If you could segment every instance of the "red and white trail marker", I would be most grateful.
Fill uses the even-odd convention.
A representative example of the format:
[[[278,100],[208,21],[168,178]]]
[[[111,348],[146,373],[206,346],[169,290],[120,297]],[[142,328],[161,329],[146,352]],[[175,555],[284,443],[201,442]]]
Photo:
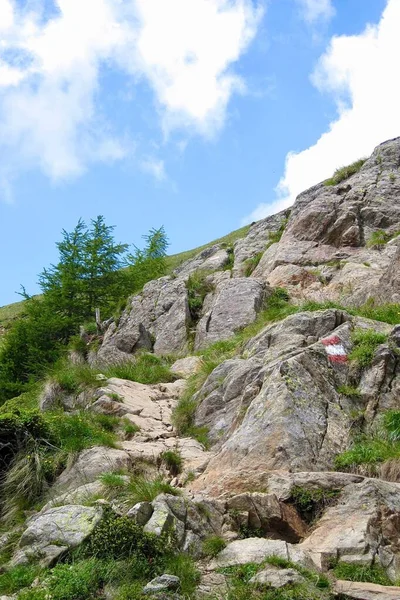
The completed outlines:
[[[337,336],[333,336],[321,340],[324,346],[328,356],[329,360],[334,363],[343,363],[347,362],[348,358],[346,351],[339,337]]]

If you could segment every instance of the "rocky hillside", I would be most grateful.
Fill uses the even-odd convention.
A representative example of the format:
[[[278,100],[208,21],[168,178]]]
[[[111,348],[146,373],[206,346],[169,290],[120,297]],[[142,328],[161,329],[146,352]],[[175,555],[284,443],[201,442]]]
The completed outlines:
[[[82,332],[82,345],[71,353],[67,370],[49,379],[39,392],[40,412],[31,397],[9,401],[0,413],[4,534],[0,593],[28,600],[54,600],[173,598],[276,600],[334,599],[395,600],[400,594],[400,536],[400,142],[399,138],[378,145],[371,157],[300,194],[292,208],[253,224],[238,241],[211,245],[176,268],[171,275],[146,284],[141,293],[130,298],[120,317],[104,324],[104,334],[90,339]],[[42,482],[30,501],[15,511],[9,495],[28,489],[21,471],[35,453],[53,465],[51,477],[41,462]],[[72,447],[71,429],[80,431]],[[22,411],[29,402],[29,416]]]

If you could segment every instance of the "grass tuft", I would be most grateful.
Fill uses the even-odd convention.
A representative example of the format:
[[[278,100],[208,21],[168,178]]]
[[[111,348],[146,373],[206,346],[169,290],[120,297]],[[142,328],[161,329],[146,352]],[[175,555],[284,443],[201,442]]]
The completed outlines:
[[[358,329],[353,332],[351,340],[355,346],[349,356],[350,360],[356,361],[362,368],[370,366],[374,357],[377,347],[387,341],[387,335],[382,333],[377,332],[371,329],[364,330],[362,329]]]
[[[344,167],[341,167],[336,170],[331,178],[326,180],[324,183],[327,186],[332,186],[337,185],[351,176],[358,172],[367,160],[366,158],[362,158]]]

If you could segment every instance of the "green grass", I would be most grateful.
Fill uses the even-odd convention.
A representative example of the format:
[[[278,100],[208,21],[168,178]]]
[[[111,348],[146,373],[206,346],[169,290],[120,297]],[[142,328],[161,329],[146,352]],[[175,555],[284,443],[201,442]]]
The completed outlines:
[[[105,473],[99,477],[102,484],[109,488],[114,489],[120,489],[126,487],[126,482],[123,476],[117,473],[112,472],[108,473]]]
[[[335,466],[337,470],[351,471],[356,469],[360,466],[365,466],[372,475],[376,474],[379,465],[388,461],[400,459],[400,410],[390,410],[383,415],[381,427],[371,434],[359,434],[355,439],[350,449],[337,456],[335,460]]]
[[[179,593],[184,599],[195,598],[196,588],[200,581],[200,574],[192,558],[188,554],[178,553],[171,556],[165,562],[164,572],[177,576],[180,580],[180,586]]]
[[[250,563],[243,565],[219,569],[228,579],[228,594],[225,600],[331,600],[333,597],[330,592],[328,579],[323,575],[308,570],[287,560],[271,556],[262,563],[258,564]],[[286,586],[278,589],[257,587],[257,585],[250,583],[250,579],[269,564],[281,568],[292,568],[296,570],[304,577],[305,581],[303,584]]]
[[[324,183],[326,186],[330,186],[337,185],[351,176],[358,172],[367,160],[366,158],[362,158],[344,167],[341,167],[336,170],[331,178],[326,180]]]
[[[384,230],[378,230],[373,232],[369,239],[368,238],[367,247],[370,247],[379,249],[383,247],[392,239],[400,235],[400,231],[397,231],[391,234],[390,234]]]
[[[124,433],[128,436],[132,436],[139,432],[141,428],[140,427],[140,426],[130,421],[128,420],[130,419],[124,418],[126,419],[122,419],[122,426]]]
[[[34,580],[38,575],[40,571],[39,567],[35,565],[21,565],[12,568],[0,574],[0,595],[10,595],[15,593],[22,589],[22,588],[30,586]]]
[[[150,480],[142,476],[137,476],[132,478],[129,484],[128,483],[127,493],[133,505],[139,502],[145,502],[143,501],[151,502],[159,495],[163,493],[174,495],[178,495],[181,493],[178,489],[171,486],[160,477]]]
[[[0,329],[7,329],[11,325],[13,321],[22,316],[24,309],[24,305],[25,301],[21,301],[1,307],[0,308]]]
[[[305,521],[310,523],[316,520],[326,508],[336,502],[340,493],[340,490],[333,489],[313,488],[308,489],[300,486],[294,486],[291,493],[291,501]]]
[[[266,250],[264,250],[249,258],[245,260],[245,269],[244,273],[247,278],[251,275],[258,265],[265,251]]]
[[[353,333],[351,337],[354,346],[349,356],[350,360],[357,362],[360,367],[364,368],[370,366],[374,357],[377,347],[387,341],[388,336],[385,334],[377,332],[371,329],[363,330],[365,329],[356,329]]]
[[[351,398],[358,398],[362,395],[361,394],[360,390],[356,387],[348,385],[342,385],[337,388],[338,393]]]
[[[212,557],[216,557],[227,545],[225,541],[222,537],[215,535],[210,536],[203,541],[202,548],[202,553],[206,556]]]
[[[118,364],[112,365],[103,370],[104,375],[108,378],[114,377],[128,380],[144,384],[148,384],[165,383],[175,381],[176,377],[170,370],[168,361],[153,354],[147,353],[138,353],[132,361]]]
[[[392,582],[388,577],[384,569],[379,565],[368,566],[358,565],[351,563],[340,562],[333,568],[333,572],[336,578],[339,579],[357,582],[367,582],[387,586],[393,586]]]
[[[213,286],[207,281],[207,277],[210,275],[209,271],[199,270],[190,275],[186,283],[188,294],[188,301],[191,320],[193,325],[197,324],[200,318],[203,305],[206,295],[213,290]]]
[[[184,461],[179,451],[167,450],[161,454],[161,458],[163,462],[167,467],[171,474],[171,475],[175,476],[179,475],[182,471],[183,467],[183,463]]]

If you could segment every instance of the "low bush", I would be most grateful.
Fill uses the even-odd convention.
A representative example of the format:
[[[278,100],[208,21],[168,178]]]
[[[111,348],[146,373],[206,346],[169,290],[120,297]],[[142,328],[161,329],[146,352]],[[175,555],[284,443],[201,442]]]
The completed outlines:
[[[337,185],[351,176],[358,172],[367,160],[366,158],[362,158],[344,167],[341,167],[336,170],[331,178],[326,180],[324,183],[326,186],[330,186]]]
[[[355,360],[362,368],[367,367],[371,364],[378,346],[386,341],[388,336],[385,334],[377,332],[371,329],[364,330],[362,329],[358,329],[353,332],[351,340],[355,346],[349,356],[350,360]]]

